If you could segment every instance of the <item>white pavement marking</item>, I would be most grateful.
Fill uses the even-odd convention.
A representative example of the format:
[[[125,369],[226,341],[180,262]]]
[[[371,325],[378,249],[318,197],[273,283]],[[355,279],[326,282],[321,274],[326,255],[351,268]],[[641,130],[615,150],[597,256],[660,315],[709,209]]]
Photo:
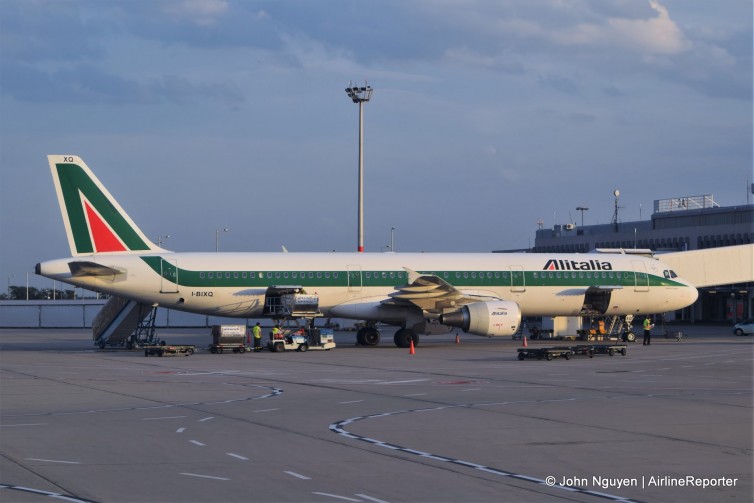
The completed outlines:
[[[226,453],[226,455],[242,460],[249,460],[249,458],[233,453]]]
[[[180,428],[179,428],[175,431],[178,433],[182,433],[187,429],[184,427]]]
[[[295,472],[289,471],[284,471],[284,473],[288,474],[294,477],[304,480],[311,480],[311,478]]]
[[[359,403],[365,401],[363,400],[355,400],[351,401],[339,402],[339,404],[344,404]]]
[[[142,421],[153,420],[164,420],[171,419],[184,418],[187,416],[166,416],[164,417],[158,417],[142,418]]]
[[[20,427],[31,426],[39,426],[48,425],[48,423],[27,423],[25,424],[8,424],[0,425],[0,427],[4,428],[11,427],[17,427],[22,426]]]
[[[189,440],[189,442],[194,444],[195,445],[200,446],[204,446],[207,445],[196,440]]]
[[[321,492],[312,492],[312,494],[320,495],[338,499],[346,501],[357,502],[361,501],[360,500],[334,494]]]
[[[272,409],[264,409],[252,411],[250,411],[256,413],[259,412],[266,412],[279,410],[278,408],[274,408]]]
[[[355,495],[359,497],[375,503],[388,503],[388,502],[377,498],[371,497],[367,495],[361,494],[357,494]]]
[[[198,474],[188,473],[180,473],[181,475],[197,477],[210,479],[228,481],[232,479],[228,479],[230,478],[211,476]]]
[[[208,417],[198,420],[196,421],[198,422],[204,422],[215,418],[211,416],[212,417]]]
[[[411,380],[389,381],[382,381],[375,383],[378,384],[384,385],[403,384],[409,383],[422,382],[429,381],[429,379],[413,379]]]
[[[56,460],[45,459],[33,458],[26,458],[27,460],[32,461],[51,462],[51,463],[72,464],[82,464],[79,462],[72,461]]]

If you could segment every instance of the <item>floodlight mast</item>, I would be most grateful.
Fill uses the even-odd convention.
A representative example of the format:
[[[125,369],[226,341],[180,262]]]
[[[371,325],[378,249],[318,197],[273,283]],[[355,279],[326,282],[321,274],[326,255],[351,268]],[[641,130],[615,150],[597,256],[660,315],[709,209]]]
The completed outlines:
[[[356,86],[351,82],[345,90],[351,100],[359,105],[359,136],[358,159],[359,166],[358,177],[358,237],[357,252],[364,252],[363,239],[363,104],[371,99],[373,88],[365,83],[365,85],[360,87]]]

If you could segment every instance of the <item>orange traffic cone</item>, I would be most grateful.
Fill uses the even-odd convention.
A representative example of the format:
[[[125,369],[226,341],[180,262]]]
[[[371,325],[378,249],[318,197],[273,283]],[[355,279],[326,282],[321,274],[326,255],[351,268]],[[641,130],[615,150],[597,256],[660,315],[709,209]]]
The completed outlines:
[[[528,347],[527,338],[526,336],[523,336],[523,347]]]
[[[460,338],[458,334],[456,334],[455,339],[455,343],[458,344],[460,343]]]
[[[411,339],[410,344],[410,349],[409,354],[411,355],[415,355],[415,349],[413,339]]]

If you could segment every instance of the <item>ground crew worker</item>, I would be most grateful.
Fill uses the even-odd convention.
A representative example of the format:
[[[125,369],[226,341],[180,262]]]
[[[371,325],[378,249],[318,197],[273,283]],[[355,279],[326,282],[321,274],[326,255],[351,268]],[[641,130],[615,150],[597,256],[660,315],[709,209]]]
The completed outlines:
[[[651,329],[655,326],[652,324],[649,316],[647,316],[643,323],[644,334],[644,338],[643,345],[651,345]]]
[[[278,339],[282,339],[282,336],[281,331],[278,325],[275,325],[272,329],[271,337],[273,340]]]
[[[257,352],[262,350],[261,344],[262,330],[259,322],[252,328],[252,333],[254,341],[254,351]]]

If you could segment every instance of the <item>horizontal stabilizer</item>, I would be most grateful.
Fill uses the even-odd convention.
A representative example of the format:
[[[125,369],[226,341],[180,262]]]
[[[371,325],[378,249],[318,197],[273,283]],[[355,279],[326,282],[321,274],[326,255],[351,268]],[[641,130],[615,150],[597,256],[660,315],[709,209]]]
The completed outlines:
[[[102,265],[94,262],[84,261],[76,261],[68,264],[73,277],[94,276],[113,276],[124,273],[125,271]]]

